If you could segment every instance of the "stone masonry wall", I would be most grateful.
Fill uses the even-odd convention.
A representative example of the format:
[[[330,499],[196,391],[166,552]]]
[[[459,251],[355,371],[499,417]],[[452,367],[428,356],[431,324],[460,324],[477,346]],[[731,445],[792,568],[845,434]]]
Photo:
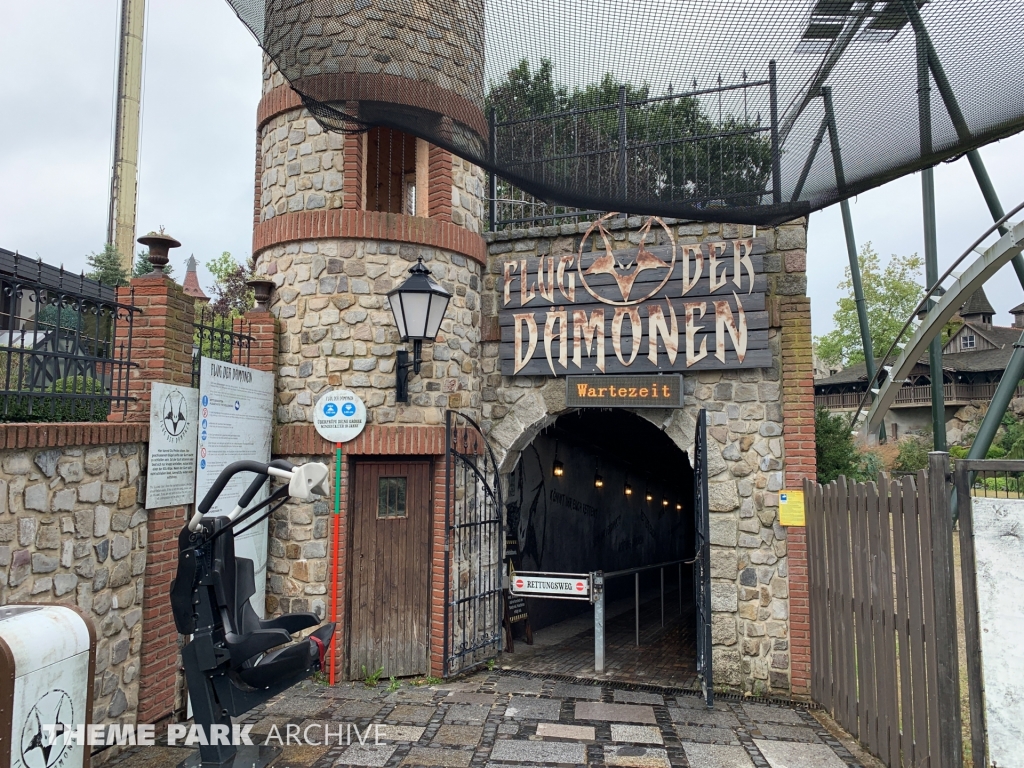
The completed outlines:
[[[790,693],[789,570],[786,529],[778,525],[778,492],[784,488],[784,420],[781,387],[781,335],[776,306],[779,297],[805,295],[806,222],[801,220],[755,233],[767,243],[763,269],[769,274],[772,368],[684,374],[685,407],[678,410],[643,409],[636,413],[659,427],[683,450],[692,451],[696,412],[702,407],[708,410],[713,659],[716,683],[760,695]],[[572,253],[588,223],[487,234],[490,258],[484,282],[483,308],[485,340],[482,357],[482,425],[506,472],[513,466],[521,449],[566,410],[564,380],[548,377],[504,377],[500,371],[497,317],[503,261],[550,253]],[[680,244],[752,236],[752,229],[746,226],[669,222]],[[611,221],[615,248],[626,248],[639,243],[639,218]],[[650,238],[667,237],[652,231]]]
[[[452,207],[451,218],[454,223],[464,227],[473,232],[482,233],[486,226],[486,215],[483,202],[486,196],[486,174],[483,169],[457,156],[453,156],[452,185]]]
[[[479,416],[480,300],[481,265],[469,258],[439,249],[386,242],[333,239],[283,245],[263,250],[256,259],[256,275],[273,280],[277,286],[272,297],[270,312],[282,322],[278,363],[277,423],[311,422],[311,408],[326,387],[345,387],[357,392],[366,404],[369,424],[404,423],[442,424],[445,408],[457,408]],[[436,343],[423,345],[421,373],[409,376],[410,403],[398,404],[395,399],[395,352],[401,342],[385,294],[403,280],[419,256],[438,282],[453,295]]]
[[[0,604],[34,602],[75,604],[91,616],[95,624],[98,644],[92,723],[134,723],[137,709],[142,635],[143,575],[146,567],[147,513],[138,501],[145,476],[145,443],[127,443],[119,445],[0,449]]]

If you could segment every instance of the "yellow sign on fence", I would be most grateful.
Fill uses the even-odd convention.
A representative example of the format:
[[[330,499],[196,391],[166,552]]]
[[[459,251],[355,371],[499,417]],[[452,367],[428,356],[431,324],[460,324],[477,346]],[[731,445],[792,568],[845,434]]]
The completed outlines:
[[[787,491],[783,490],[779,496],[779,521],[781,526],[805,526],[805,511],[804,494],[802,490]]]

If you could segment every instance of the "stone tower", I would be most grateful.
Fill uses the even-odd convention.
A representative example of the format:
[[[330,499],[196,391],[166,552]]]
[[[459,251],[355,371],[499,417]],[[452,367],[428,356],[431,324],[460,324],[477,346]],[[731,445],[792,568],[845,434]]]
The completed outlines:
[[[270,307],[281,323],[277,423],[309,422],[311,406],[326,387],[347,387],[366,401],[369,424],[441,424],[445,407],[480,412],[478,356],[481,278],[486,249],[482,237],[484,172],[440,148],[400,131],[384,128],[349,134],[324,132],[271,61],[265,59],[263,96],[258,111],[253,255],[256,274],[277,284]],[[313,3],[272,3],[268,8],[269,49],[289,68],[293,57],[303,57],[302,90],[371,123],[386,113],[401,124],[429,123],[451,142],[480,142],[485,133],[481,52],[482,8],[477,0],[464,0],[458,14],[419,0],[372,3],[352,0],[335,3],[329,16],[316,13]],[[453,297],[437,343],[425,345],[422,373],[410,378],[410,403],[395,403],[395,353],[400,340],[384,298],[419,257]],[[435,111],[441,100],[458,107],[456,121]]]

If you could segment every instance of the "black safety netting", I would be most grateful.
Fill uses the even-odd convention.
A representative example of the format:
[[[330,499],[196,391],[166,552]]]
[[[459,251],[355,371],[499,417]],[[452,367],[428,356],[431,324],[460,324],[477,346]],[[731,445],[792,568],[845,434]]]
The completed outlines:
[[[1019,131],[1024,125],[1024,0],[228,0],[286,80],[325,129],[351,131],[379,125],[411,133],[467,159],[542,200],[585,208],[766,225],[793,218]],[[835,126],[831,132],[823,85],[830,92]]]

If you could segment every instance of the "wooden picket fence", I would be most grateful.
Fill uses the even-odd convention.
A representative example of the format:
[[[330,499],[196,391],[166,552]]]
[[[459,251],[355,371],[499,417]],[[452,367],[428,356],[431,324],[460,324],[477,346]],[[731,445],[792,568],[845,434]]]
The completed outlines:
[[[813,698],[889,768],[960,768],[962,755],[950,495],[949,454],[932,453],[928,471],[896,479],[880,475],[878,482],[851,483],[842,477],[825,487],[807,480],[805,488],[809,559]]]

